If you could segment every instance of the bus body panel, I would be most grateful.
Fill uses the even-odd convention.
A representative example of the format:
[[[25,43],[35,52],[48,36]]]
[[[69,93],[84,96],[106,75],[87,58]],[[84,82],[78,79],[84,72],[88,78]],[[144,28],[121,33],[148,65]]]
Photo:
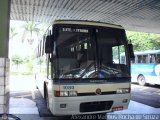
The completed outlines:
[[[111,83],[106,83],[108,82],[100,83],[85,83],[81,82],[83,83],[77,83],[77,84],[75,83],[71,84],[73,83],[69,84],[71,83],[67,84],[63,84],[63,83],[60,85],[54,85],[53,89],[55,90],[57,90],[55,89],[59,87],[61,92],[62,91],[73,91],[71,90],[75,91],[74,90],[78,92],[79,93],[86,93],[84,92],[91,93],[95,93],[97,88],[100,88],[102,93],[105,92],[115,91],[120,88],[130,88],[130,86],[129,82],[125,83],[113,83],[115,82]]]
[[[116,94],[116,92],[115,91],[120,88],[130,88],[130,83],[123,83],[117,84],[119,83],[109,84],[106,83],[102,84],[89,84],[88,82],[88,85],[82,83],[79,85],[69,84],[59,85],[53,85],[53,91],[61,89],[59,90],[64,91],[73,91],[71,90],[77,91],[78,94],[83,94],[82,96],[68,97],[53,97],[53,109],[51,110],[53,114],[58,115],[63,115],[82,114],[89,114],[96,113],[111,112],[113,107],[123,107],[123,109],[127,109],[128,107],[129,102],[131,95],[130,97],[130,93],[122,94]],[[80,111],[80,104],[90,102],[102,102],[106,101],[105,102],[109,101],[113,101],[113,103],[109,109],[100,111],[81,112]],[[108,93],[109,94],[103,95],[97,95],[96,93],[96,89],[100,87],[102,94],[107,91]],[[66,104],[66,108],[60,108],[61,104]],[[66,86],[73,88],[74,86],[74,89],[63,89],[67,87]],[[127,102],[123,102],[126,98],[127,100]],[[86,96],[86,91],[87,93],[88,94],[92,94]],[[110,94],[109,92],[114,92]]]
[[[60,97],[62,98],[55,97],[53,100],[53,107],[54,105],[52,112],[53,114],[58,115],[66,115],[83,114],[90,114],[97,113],[112,112],[112,108],[117,107],[123,107],[123,109],[127,109],[128,107],[129,102],[125,103],[123,103],[121,102],[125,99],[130,99],[130,94],[119,94],[117,95],[107,95],[91,96],[69,97]],[[110,109],[101,111],[85,112],[80,112],[80,104],[82,103],[93,102],[97,102],[100,101],[98,102],[105,101],[113,101],[113,104]],[[67,107],[65,108],[60,108],[60,104],[66,104]]]
[[[132,80],[130,81],[134,82],[138,82],[138,77],[141,75],[143,75],[145,79],[145,82],[151,84],[160,84],[160,65],[155,63],[156,64],[150,63],[152,64],[131,64],[131,68]]]

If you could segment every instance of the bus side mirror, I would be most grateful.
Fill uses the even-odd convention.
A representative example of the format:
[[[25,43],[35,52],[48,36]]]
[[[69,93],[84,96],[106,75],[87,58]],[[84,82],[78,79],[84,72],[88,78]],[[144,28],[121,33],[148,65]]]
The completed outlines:
[[[133,49],[133,46],[130,42],[128,45],[130,55],[130,59],[134,59],[135,57]]]
[[[51,40],[49,34],[46,38],[45,45],[45,51],[46,55],[47,53],[51,53],[52,52],[51,45]]]

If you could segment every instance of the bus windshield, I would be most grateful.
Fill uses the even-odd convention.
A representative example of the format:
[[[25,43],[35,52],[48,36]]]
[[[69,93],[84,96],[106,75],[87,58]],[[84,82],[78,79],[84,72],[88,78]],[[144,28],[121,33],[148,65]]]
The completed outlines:
[[[58,26],[56,31],[57,31],[56,41],[55,56],[53,62],[54,67],[53,73],[55,77],[53,78],[64,79],[78,79],[76,78],[85,79],[89,79],[93,78],[102,79],[110,78],[125,77],[129,77],[128,63],[127,61],[123,64],[120,63],[120,55],[123,51],[124,55],[127,52],[125,46],[126,48],[126,44],[125,31],[121,29],[101,27],[92,27],[80,26],[72,27],[65,25],[67,26]]]

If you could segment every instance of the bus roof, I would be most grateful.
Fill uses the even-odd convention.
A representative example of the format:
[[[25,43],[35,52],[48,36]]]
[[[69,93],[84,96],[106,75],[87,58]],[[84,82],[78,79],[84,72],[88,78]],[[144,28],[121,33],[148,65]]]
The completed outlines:
[[[108,27],[121,29],[125,29],[121,26],[119,25],[117,25],[106,23],[93,21],[81,20],[55,20],[53,23],[53,25],[58,24],[70,24],[75,25],[73,24],[80,25],[88,25],[93,26]]]
[[[148,54],[160,54],[160,50],[146,50],[148,51],[135,52],[134,53],[134,54],[138,55],[142,55],[145,54],[143,55]]]
[[[147,51],[142,51],[134,52],[135,55],[141,55],[154,54],[160,54],[160,50],[145,50]],[[126,54],[122,53],[121,52],[120,56],[124,56]]]

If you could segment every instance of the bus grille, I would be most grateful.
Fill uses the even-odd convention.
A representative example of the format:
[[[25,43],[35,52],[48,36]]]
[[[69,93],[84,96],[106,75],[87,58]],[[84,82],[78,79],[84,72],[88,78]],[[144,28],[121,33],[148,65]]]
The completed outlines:
[[[80,106],[80,112],[87,112],[102,111],[111,109],[111,107],[113,103],[113,101],[99,101],[95,102],[91,102],[81,103]]]

